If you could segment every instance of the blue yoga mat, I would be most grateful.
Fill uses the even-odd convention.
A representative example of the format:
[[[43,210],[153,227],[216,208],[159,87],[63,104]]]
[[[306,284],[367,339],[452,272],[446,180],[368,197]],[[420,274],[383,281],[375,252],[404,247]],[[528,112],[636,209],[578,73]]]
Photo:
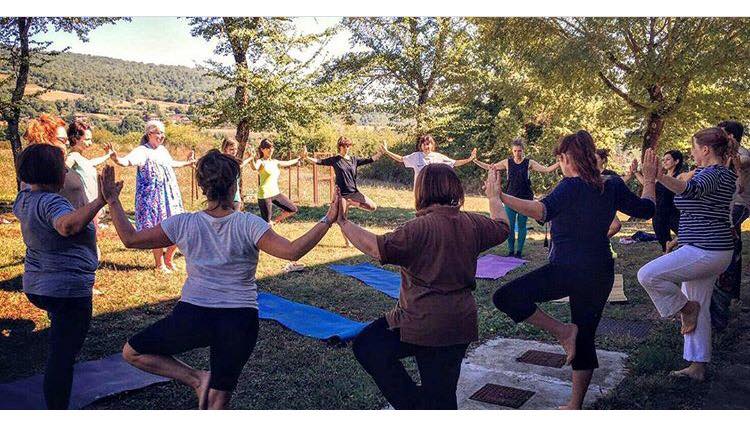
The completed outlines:
[[[369,263],[362,263],[355,265],[341,265],[333,264],[328,267],[341,274],[353,277],[359,280],[381,292],[395,299],[399,298],[401,280],[400,275],[391,271],[376,267]]]
[[[74,367],[74,372],[69,409],[80,409],[101,398],[127,391],[140,389],[150,385],[169,381],[170,379],[144,372],[126,363],[119,352],[102,359],[77,363]],[[35,410],[46,409],[43,393],[43,376],[41,374],[0,385],[0,410]]]
[[[358,322],[329,311],[312,306],[291,301],[270,293],[259,292],[259,318],[273,320],[302,335],[323,340],[346,341],[354,339],[368,323]]]

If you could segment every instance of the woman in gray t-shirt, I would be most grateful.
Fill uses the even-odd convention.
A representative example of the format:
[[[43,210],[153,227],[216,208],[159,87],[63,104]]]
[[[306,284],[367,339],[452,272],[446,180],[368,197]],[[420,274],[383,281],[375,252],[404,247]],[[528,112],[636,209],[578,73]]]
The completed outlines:
[[[323,219],[302,236],[291,242],[276,234],[265,221],[250,213],[235,211],[233,203],[240,167],[236,158],[212,149],[198,161],[196,172],[197,181],[207,198],[207,208],[200,212],[177,214],[154,226],[136,232],[128,220],[118,198],[123,182],[115,182],[113,168],[105,168],[101,185],[104,194],[111,205],[112,221],[123,243],[129,248],[162,248],[175,244],[185,256],[188,276],[179,301],[171,314],[132,337],[123,349],[123,357],[133,365],[145,371],[172,378],[193,388],[198,396],[199,408],[222,409],[227,407],[238,378],[255,345],[258,331],[258,310],[255,274],[260,250],[286,260],[297,260],[311,250],[327,232],[338,216],[338,203],[334,201]],[[173,355],[192,349],[210,346],[210,372],[195,369],[175,359]]]
[[[23,279],[23,290],[31,303],[47,312],[50,320],[49,341],[43,388],[46,405],[50,409],[67,409],[72,385],[73,366],[88,331],[92,315],[92,292],[98,260],[96,249],[96,236],[92,221],[95,215],[105,204],[101,196],[77,209],[66,199],[57,193],[64,185],[66,174],[63,148],[47,144],[32,144],[18,156],[18,176],[29,187],[19,192],[13,207],[13,212],[20,222],[23,239],[26,249]]]

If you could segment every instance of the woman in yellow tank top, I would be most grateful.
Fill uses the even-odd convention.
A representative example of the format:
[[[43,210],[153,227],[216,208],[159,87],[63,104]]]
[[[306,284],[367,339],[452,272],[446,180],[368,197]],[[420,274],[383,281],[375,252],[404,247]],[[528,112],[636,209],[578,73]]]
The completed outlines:
[[[280,174],[280,168],[289,167],[299,163],[299,158],[283,161],[273,159],[274,145],[267,139],[262,139],[257,150],[257,157],[250,162],[250,166],[259,173],[258,203],[260,210],[261,218],[273,225],[280,222],[297,213],[298,208],[288,197],[281,193],[278,182]],[[283,211],[272,221],[271,221],[273,206],[274,204]]]

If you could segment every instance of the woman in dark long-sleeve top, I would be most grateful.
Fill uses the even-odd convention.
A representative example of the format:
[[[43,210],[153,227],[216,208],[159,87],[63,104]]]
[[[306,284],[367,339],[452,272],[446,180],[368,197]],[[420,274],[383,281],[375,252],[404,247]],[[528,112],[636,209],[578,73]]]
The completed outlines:
[[[526,322],[550,332],[559,340],[567,354],[567,361],[573,367],[573,389],[571,399],[563,408],[580,409],[594,370],[598,365],[595,347],[595,334],[605,303],[614,283],[614,264],[606,235],[617,210],[638,218],[651,218],[654,212],[654,185],[657,161],[652,152],[648,151],[644,164],[644,174],[647,178],[641,198],[632,193],[620,178],[615,176],[602,176],[596,164],[594,141],[587,131],[579,131],[561,139],[555,151],[563,173],[564,178],[548,196],[539,201],[529,201],[502,194],[501,199],[509,208],[542,222],[552,221],[551,233],[553,242],[549,263],[500,287],[493,296],[493,303],[516,322]],[[567,296],[570,301],[572,323],[565,324],[549,316],[537,307],[537,303],[559,299]]]

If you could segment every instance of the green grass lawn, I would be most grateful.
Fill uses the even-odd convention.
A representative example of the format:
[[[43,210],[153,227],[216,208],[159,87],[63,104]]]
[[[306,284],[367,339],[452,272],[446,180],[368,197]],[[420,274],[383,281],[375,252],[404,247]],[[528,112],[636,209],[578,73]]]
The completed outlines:
[[[386,404],[372,381],[358,365],[347,346],[335,346],[301,336],[273,322],[263,321],[257,346],[240,379],[231,407],[238,409],[378,409]],[[681,340],[676,322],[659,320],[655,309],[635,278],[638,268],[659,254],[658,244],[613,245],[619,254],[615,271],[623,274],[628,305],[608,305],[604,316],[622,319],[654,319],[659,326],[646,342],[638,344],[629,340],[599,340],[599,348],[629,352],[629,376],[615,392],[595,405],[600,408],[699,408],[707,384],[697,386],[683,380],[666,379],[667,372],[683,365]],[[95,286],[105,294],[94,297],[94,320],[79,359],[97,359],[119,351],[130,336],[169,313],[178,297],[184,279],[184,259],[178,256],[177,263],[183,272],[171,276],[153,272],[151,251],[125,249],[110,226],[101,236],[102,263]],[[42,372],[46,353],[46,334],[49,324],[45,314],[31,305],[21,291],[24,249],[19,226],[8,211],[15,192],[9,162],[9,150],[0,150],[0,171],[5,178],[0,185],[0,217],[12,221],[0,227],[0,383]],[[360,321],[374,320],[395,304],[393,300],[353,279],[339,275],[326,268],[329,263],[357,263],[369,260],[354,249],[343,248],[340,231],[335,226],[314,250],[300,261],[308,266],[302,273],[282,274],[286,262],[263,253],[257,271],[259,288],[296,301],[317,306]],[[499,285],[545,263],[547,253],[539,227],[529,233],[525,257],[531,262],[498,281],[479,281],[475,295],[478,303],[481,341],[499,336],[551,341],[551,337],[527,325],[516,325],[492,306],[491,297]],[[363,183],[361,190],[379,204],[379,210],[371,214],[354,210],[350,218],[380,234],[413,217],[411,189],[379,183]],[[191,389],[172,382],[104,399],[89,406],[95,409],[189,409],[198,406]],[[321,217],[326,207],[311,207],[310,179],[304,174],[300,214],[274,229],[290,239],[301,235]],[[716,339],[717,358],[713,364],[720,364],[723,353],[733,352],[737,332],[731,329]],[[200,201],[191,201],[189,169],[178,171],[187,209],[201,209]],[[117,168],[126,183],[124,202],[126,209],[133,206],[134,170]],[[199,350],[180,355],[187,363],[208,369],[208,350]],[[466,210],[488,213],[487,200],[478,196],[469,196],[466,202]],[[630,235],[636,230],[651,230],[648,222],[626,222],[620,236]],[[568,305],[548,303],[542,307],[560,318],[568,319]],[[254,174],[245,170],[247,202],[254,202]],[[491,253],[506,254],[505,246],[494,248]],[[257,212],[257,205],[249,203],[247,209]],[[282,189],[286,189],[286,174],[282,174]]]

